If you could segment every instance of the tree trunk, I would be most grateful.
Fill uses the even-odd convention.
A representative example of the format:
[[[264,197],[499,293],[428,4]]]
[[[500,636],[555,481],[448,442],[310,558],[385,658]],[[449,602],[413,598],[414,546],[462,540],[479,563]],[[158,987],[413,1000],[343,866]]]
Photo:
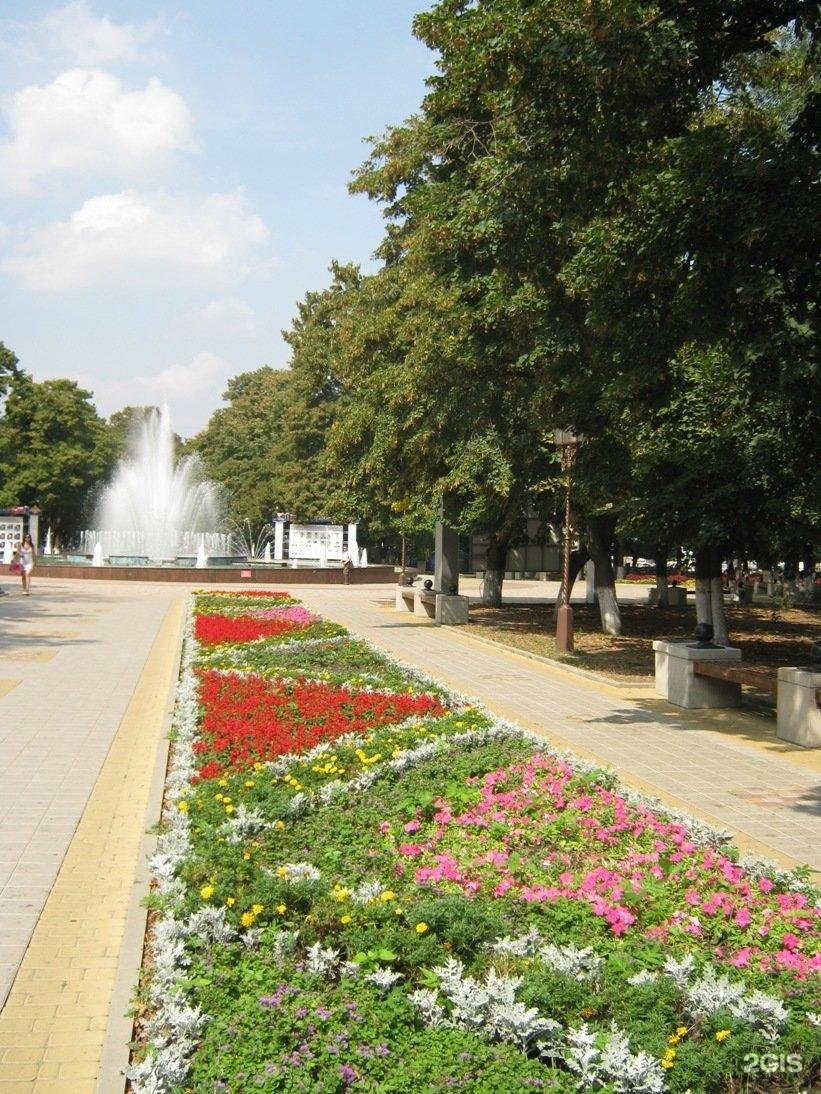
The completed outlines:
[[[589,543],[589,550],[595,566],[595,583],[603,633],[618,635],[622,633],[622,629],[619,608],[617,603],[611,553],[615,521],[613,517],[588,517]]]
[[[489,539],[484,576],[481,587],[481,600],[484,605],[495,607],[500,607],[502,602],[502,591],[508,548],[508,540],[491,535]]]
[[[727,645],[729,640],[724,606],[723,589],[721,578],[721,553],[715,548],[703,548],[696,551],[696,606],[697,622],[707,622],[713,626],[713,642],[717,645]]]
[[[571,552],[569,572],[569,596],[572,596],[572,590],[580,572],[590,558],[589,552],[586,546],[582,544],[579,550]],[[563,602],[563,587],[561,583],[554,607],[554,620],[555,618],[555,611],[560,607]]]
[[[665,608],[669,606],[668,586],[667,577],[667,566],[668,548],[666,545],[656,546],[654,553],[655,570],[657,597],[657,606],[660,608]]]
[[[711,615],[714,632],[713,640],[716,645],[725,646],[729,645],[729,637],[724,606],[723,585],[720,575],[717,577],[713,577],[710,582],[711,604]]]

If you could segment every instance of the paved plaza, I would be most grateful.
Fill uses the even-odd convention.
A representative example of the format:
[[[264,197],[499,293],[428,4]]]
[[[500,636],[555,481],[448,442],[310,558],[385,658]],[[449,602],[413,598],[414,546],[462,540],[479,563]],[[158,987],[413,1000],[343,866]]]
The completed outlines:
[[[28,1091],[120,1092],[131,1023],[124,1017],[140,960],[145,914],[139,905],[147,885],[145,858],[151,842],[146,832],[158,820],[167,748],[167,733],[187,597],[193,585],[35,579],[31,598],[22,598],[19,583],[4,579],[0,609],[0,1094]],[[647,685],[616,686],[474,639],[458,628],[443,628],[393,611],[393,589],[371,586],[294,586],[308,607],[337,620],[389,652],[562,747],[615,768],[625,782],[736,833],[737,843],[788,867],[805,861],[821,872],[821,755],[775,740],[774,718],[756,710],[682,711],[668,705]],[[514,598],[544,597],[554,591],[543,584],[518,582],[505,589]],[[475,595],[477,585],[469,580],[462,591]]]

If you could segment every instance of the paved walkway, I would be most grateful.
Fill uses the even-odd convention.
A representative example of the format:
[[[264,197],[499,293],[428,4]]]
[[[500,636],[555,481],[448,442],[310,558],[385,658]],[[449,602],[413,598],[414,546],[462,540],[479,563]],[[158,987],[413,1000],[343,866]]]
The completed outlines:
[[[42,580],[27,599],[9,581],[0,603],[0,1007],[0,1087],[0,1094],[29,1092],[118,1093],[131,1025],[124,1015],[139,964],[144,918],[138,903],[145,886],[146,831],[159,815],[169,703],[175,682],[181,623],[190,586]],[[746,712],[687,713],[668,706],[647,687],[615,688],[470,638],[458,628],[441,628],[394,613],[384,587],[303,586],[293,589],[309,605],[557,744],[617,768],[625,781],[738,833],[738,842],[788,866],[809,860],[819,870],[821,755],[776,741],[770,719]],[[517,583],[508,591],[518,599],[551,590]]]

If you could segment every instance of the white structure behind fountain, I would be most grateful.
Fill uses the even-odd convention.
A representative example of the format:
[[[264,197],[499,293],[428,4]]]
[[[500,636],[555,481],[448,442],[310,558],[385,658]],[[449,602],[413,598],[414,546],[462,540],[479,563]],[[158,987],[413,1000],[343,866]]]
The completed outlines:
[[[174,436],[167,406],[153,411],[141,421],[131,438],[127,455],[117,466],[112,480],[102,493],[95,512],[95,530],[82,533],[82,549],[89,555],[99,545],[105,558],[129,559],[146,558],[153,562],[166,562],[181,558],[209,556],[229,557],[232,553],[231,536],[219,530],[222,525],[219,487],[204,479],[198,455],[188,456],[174,463]]]

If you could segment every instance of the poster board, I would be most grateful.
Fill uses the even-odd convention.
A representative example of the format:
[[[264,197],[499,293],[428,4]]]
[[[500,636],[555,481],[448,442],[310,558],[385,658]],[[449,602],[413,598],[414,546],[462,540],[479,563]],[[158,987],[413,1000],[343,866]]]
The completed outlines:
[[[0,516],[0,561],[6,553],[10,553],[19,548],[22,540],[24,520],[23,516]]]
[[[288,559],[301,559],[322,560],[324,547],[324,558],[328,561],[340,561],[343,553],[343,526],[330,524],[291,524],[289,530]]]

